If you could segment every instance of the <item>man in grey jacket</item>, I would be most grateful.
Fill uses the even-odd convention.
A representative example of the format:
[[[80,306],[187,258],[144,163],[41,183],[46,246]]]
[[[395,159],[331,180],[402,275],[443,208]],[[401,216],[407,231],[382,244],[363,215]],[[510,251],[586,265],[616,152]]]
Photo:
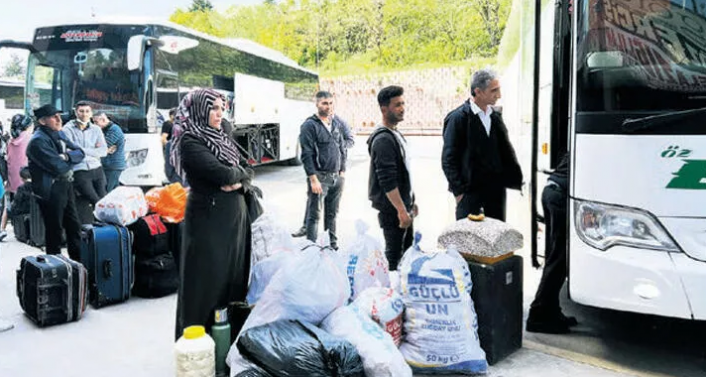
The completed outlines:
[[[101,162],[101,158],[107,156],[107,144],[101,128],[91,123],[92,109],[89,103],[80,100],[75,106],[76,119],[70,121],[64,126],[63,130],[69,140],[80,147],[86,154],[84,161],[74,166],[74,186],[79,195],[86,199],[93,206],[102,198],[106,195],[106,179]]]

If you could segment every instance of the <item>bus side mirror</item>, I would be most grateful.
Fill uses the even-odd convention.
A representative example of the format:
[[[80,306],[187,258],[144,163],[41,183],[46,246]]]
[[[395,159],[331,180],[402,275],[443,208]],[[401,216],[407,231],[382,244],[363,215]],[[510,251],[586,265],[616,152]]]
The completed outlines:
[[[141,70],[142,64],[144,57],[144,53],[145,45],[144,41],[145,35],[135,35],[130,38],[128,42],[127,49],[127,67],[129,71]]]
[[[135,35],[129,39],[127,47],[127,67],[129,71],[141,71],[143,63],[145,50],[146,46],[153,46],[161,47],[164,43],[158,39],[141,35]]]

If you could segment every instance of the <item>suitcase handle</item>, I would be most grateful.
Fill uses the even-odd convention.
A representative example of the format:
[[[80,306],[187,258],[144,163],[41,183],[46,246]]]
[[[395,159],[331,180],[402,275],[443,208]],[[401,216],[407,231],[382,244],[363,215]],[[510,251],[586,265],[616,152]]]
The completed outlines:
[[[112,268],[112,264],[113,264],[111,259],[107,259],[106,261],[105,259],[103,266],[103,270],[105,278],[111,278],[113,275]]]

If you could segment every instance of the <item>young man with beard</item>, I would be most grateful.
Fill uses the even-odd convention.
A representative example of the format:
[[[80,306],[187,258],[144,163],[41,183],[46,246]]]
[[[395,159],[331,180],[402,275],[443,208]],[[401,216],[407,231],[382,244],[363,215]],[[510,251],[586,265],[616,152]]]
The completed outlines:
[[[324,230],[329,232],[331,245],[334,249],[338,249],[336,230],[336,218],[343,187],[346,167],[346,145],[343,134],[341,122],[333,122],[333,97],[331,93],[325,91],[321,91],[316,94],[316,101],[317,113],[306,119],[301,128],[300,134],[301,156],[307,179],[308,195],[306,215],[306,235],[309,240],[316,241],[321,208],[324,210]]]
[[[403,88],[398,86],[389,86],[382,89],[377,96],[382,116],[382,124],[378,126],[368,139],[368,150],[371,158],[369,176],[369,195],[373,208],[379,211],[378,218],[385,240],[385,252],[391,271],[395,270],[404,251],[413,244],[413,219],[418,213],[418,209],[414,202],[414,194],[412,188],[410,164],[410,158],[406,141],[397,128],[399,123],[404,120],[405,105]]]

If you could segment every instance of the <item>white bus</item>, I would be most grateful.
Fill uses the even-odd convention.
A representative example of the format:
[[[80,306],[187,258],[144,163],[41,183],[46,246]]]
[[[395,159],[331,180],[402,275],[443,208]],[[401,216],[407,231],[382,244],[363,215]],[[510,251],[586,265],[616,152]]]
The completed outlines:
[[[9,130],[10,120],[15,114],[24,112],[24,108],[23,104],[24,100],[24,82],[15,80],[1,79],[0,82],[0,119],[5,127],[5,131]]]
[[[650,0],[572,0],[551,1],[537,21],[541,32],[539,49],[534,49],[537,36],[531,29],[524,37],[520,54],[530,59],[520,59],[521,92],[534,95],[518,101],[526,125],[534,105],[532,180],[535,184],[532,224],[535,232],[542,217],[536,210],[538,198],[547,175],[567,150],[570,157],[568,240],[568,294],[573,301],[589,306],[686,319],[706,320],[706,115],[706,2],[702,0],[688,1]],[[538,61],[531,59],[534,50]]]
[[[99,22],[94,20],[89,23],[43,27],[36,30],[32,44],[0,40],[0,47],[20,47],[30,50],[25,93],[25,110],[29,110],[47,102],[63,110],[66,120],[75,102],[84,100],[114,116],[117,122],[126,132],[126,153],[129,165],[120,178],[122,184],[137,186],[158,186],[165,181],[164,160],[160,138],[161,121],[166,118],[169,109],[178,106],[181,97],[191,89],[212,87],[226,95],[231,106],[228,116],[235,129],[233,136],[250,163],[258,164],[284,160],[298,161],[298,139],[299,127],[305,118],[313,112],[313,98],[318,86],[317,74],[301,67],[280,53],[245,40],[222,40],[170,23],[121,21]],[[51,86],[50,97],[37,89],[47,84]]]

